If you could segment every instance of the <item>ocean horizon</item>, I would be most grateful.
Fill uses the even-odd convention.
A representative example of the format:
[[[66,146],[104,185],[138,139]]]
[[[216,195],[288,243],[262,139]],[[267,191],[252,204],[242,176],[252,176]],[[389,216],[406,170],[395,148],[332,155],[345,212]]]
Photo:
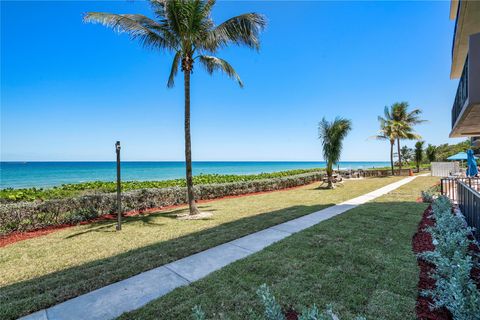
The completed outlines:
[[[1,161],[0,166],[0,189],[11,188],[28,188],[32,187],[41,188],[52,187],[72,183],[79,183],[91,181],[114,181],[116,177],[116,162],[107,161]],[[199,161],[193,161],[193,175],[206,174],[254,174],[298,169],[325,168],[325,162],[321,161]],[[185,173],[185,161],[122,161],[121,166],[122,181],[136,181],[163,180],[183,178]],[[389,161],[343,161],[338,163],[338,169],[364,169],[389,166]]]

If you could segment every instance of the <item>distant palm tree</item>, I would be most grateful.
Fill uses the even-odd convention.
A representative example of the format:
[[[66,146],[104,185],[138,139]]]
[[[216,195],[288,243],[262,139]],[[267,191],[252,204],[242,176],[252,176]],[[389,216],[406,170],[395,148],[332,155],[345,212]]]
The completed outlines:
[[[418,173],[420,170],[420,163],[422,162],[423,158],[423,151],[424,141],[417,141],[415,145],[415,150],[414,150],[417,169]]]
[[[429,162],[434,162],[436,159],[437,147],[433,145],[429,144],[426,149],[426,155]]]
[[[351,129],[352,125],[350,120],[338,117],[336,117],[334,121],[330,122],[323,118],[319,125],[319,139],[321,139],[323,148],[323,155],[324,159],[327,163],[326,168],[328,179],[328,188],[333,188],[333,166],[339,161],[343,145],[343,140]]]
[[[422,111],[419,109],[415,109],[411,111],[408,110],[409,106],[408,102],[401,102],[399,103],[394,103],[390,108],[390,115],[392,120],[400,124],[399,127],[399,131],[397,135],[397,145],[399,157],[399,167],[400,173],[402,168],[401,149],[400,141],[404,139],[405,140],[416,140],[421,139],[421,136],[415,133],[414,132],[413,127],[418,124],[426,122],[420,118]]]
[[[401,149],[401,156],[404,163],[408,165],[410,162],[414,157],[414,155],[412,149],[408,148],[407,146],[403,146]]]
[[[241,79],[231,65],[226,61],[213,55],[219,50],[231,44],[242,45],[258,50],[260,44],[259,35],[266,25],[265,17],[256,13],[247,13],[229,19],[219,25],[215,25],[211,17],[211,11],[216,1],[188,0],[149,0],[151,5],[156,21],[139,14],[117,14],[93,12],[85,13],[84,22],[100,23],[119,32],[126,32],[134,39],[138,39],[144,47],[161,50],[174,54],[173,62],[167,84],[168,88],[174,86],[174,79],[178,71],[179,64],[184,75],[185,115],[184,123],[185,135],[185,151],[187,191],[190,214],[198,214],[193,188],[190,123],[190,77],[196,60],[203,65],[210,75],[215,71],[221,71],[231,78],[235,79],[242,88],[243,84]]]

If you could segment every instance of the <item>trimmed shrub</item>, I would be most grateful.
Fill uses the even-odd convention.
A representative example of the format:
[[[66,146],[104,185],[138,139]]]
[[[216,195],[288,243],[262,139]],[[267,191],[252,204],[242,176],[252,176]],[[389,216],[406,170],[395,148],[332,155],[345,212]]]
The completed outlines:
[[[97,193],[78,197],[41,201],[0,204],[0,236],[14,231],[27,231],[55,225],[72,224],[98,217],[115,211],[116,193]],[[199,185],[194,187],[197,200],[206,200],[230,196],[234,196],[252,193],[278,190],[305,185],[322,179],[323,173],[316,172],[278,178],[218,184]],[[159,208],[187,203],[186,187],[171,187],[169,188],[155,188],[135,190],[122,193],[122,207],[125,212],[136,210],[140,211],[152,208]]]
[[[0,189],[0,203],[10,203],[15,202],[56,199],[75,197],[97,193],[107,193],[116,191],[116,182],[110,181],[93,181],[89,182],[70,184],[65,184],[51,188],[32,188],[14,189],[12,188]],[[295,169],[293,170],[255,174],[242,175],[226,174],[205,174],[195,175],[193,178],[194,185],[202,185],[241,182],[279,178],[309,173],[318,173],[321,169]],[[171,180],[149,181],[122,181],[122,191],[128,191],[153,188],[186,187],[186,179],[173,179]]]

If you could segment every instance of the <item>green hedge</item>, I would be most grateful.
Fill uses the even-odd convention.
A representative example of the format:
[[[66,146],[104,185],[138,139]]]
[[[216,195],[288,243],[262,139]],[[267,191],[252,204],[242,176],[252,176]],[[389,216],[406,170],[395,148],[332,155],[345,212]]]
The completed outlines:
[[[117,189],[115,182],[95,181],[75,184],[64,184],[60,186],[51,188],[31,188],[17,189],[9,188],[0,190],[0,203],[42,200],[55,199],[59,199],[101,192],[113,192]],[[306,173],[317,172],[321,169],[299,169],[277,172],[246,175],[234,175],[204,174],[194,176],[194,185],[201,185],[251,181],[258,180],[286,177]],[[122,182],[122,190],[126,191],[150,188],[185,187],[186,183],[185,179],[172,179],[174,180],[152,181],[128,181]]]
[[[0,236],[14,231],[27,231],[55,225],[76,223],[115,211],[116,193],[96,193],[82,196],[60,199],[53,199],[44,201],[20,202],[0,204]],[[277,190],[305,185],[322,179],[323,175],[320,171],[296,175],[267,179],[216,184],[195,185],[195,192],[197,199],[202,200],[260,192]],[[175,186],[166,188],[151,188],[129,191],[122,193],[122,206],[124,211],[141,210],[152,208],[158,208],[186,203],[186,187]]]

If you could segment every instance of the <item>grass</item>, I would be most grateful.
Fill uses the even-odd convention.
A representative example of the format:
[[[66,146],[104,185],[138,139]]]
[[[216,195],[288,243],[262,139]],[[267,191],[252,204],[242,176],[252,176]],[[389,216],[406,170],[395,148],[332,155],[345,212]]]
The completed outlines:
[[[333,190],[318,190],[319,183],[291,190],[214,201],[199,205],[201,210],[212,212],[214,217],[205,220],[183,221],[175,219],[176,214],[186,212],[183,208],[147,215],[127,218],[121,232],[115,232],[114,222],[103,222],[66,229],[44,236],[19,242],[0,249],[0,319],[13,319],[142,272],[203,250],[279,223],[304,215],[368,192],[403,178],[401,176],[347,181],[344,186]]]
[[[267,283],[283,306],[291,306],[299,311],[314,304],[322,308],[331,303],[335,312],[339,314],[341,319],[350,319],[359,314],[371,319],[415,319],[415,305],[417,293],[418,270],[415,257],[411,249],[411,240],[426,204],[415,202],[421,190],[433,185],[438,179],[430,177],[420,177],[412,182],[372,202],[365,204],[281,241],[256,254],[234,263],[189,286],[180,288],[140,309],[122,316],[120,320],[143,319],[191,319],[191,308],[200,305],[211,319],[249,319],[251,314],[261,314],[261,307],[254,291],[263,283]]]

